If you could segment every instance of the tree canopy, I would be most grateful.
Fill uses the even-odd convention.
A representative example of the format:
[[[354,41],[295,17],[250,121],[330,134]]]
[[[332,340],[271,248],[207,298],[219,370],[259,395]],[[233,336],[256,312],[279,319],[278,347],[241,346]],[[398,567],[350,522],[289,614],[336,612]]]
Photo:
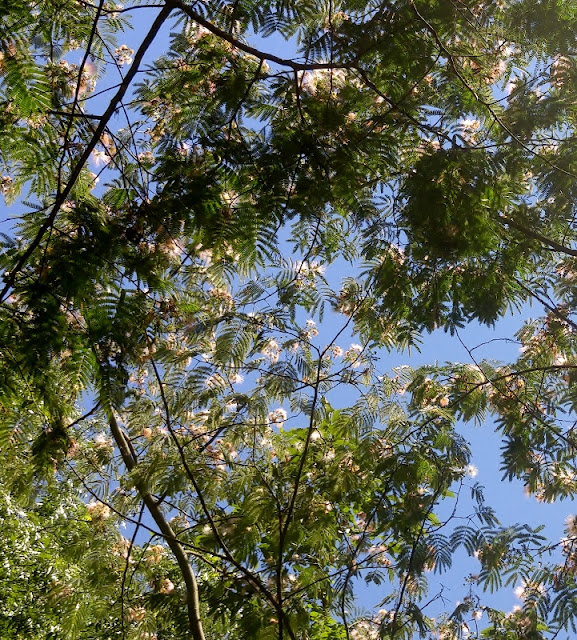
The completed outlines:
[[[577,632],[577,518],[568,518],[564,540],[549,540],[528,525],[503,526],[477,483],[462,422],[492,421],[501,436],[503,477],[521,480],[539,502],[572,498],[577,490],[575,415],[577,367],[576,319],[577,5],[573,0],[157,0],[119,5],[103,0],[12,0],[0,4],[0,189],[8,206],[0,250],[0,518],[0,629],[3,638],[317,640],[440,639],[539,640]],[[474,322],[490,326],[533,300],[544,317],[519,324],[517,361],[476,361],[412,367],[407,353],[438,330],[453,334]],[[476,564],[461,604],[447,607],[431,575],[449,570],[466,555]],[[511,612],[498,608],[486,593],[517,584],[522,606]],[[358,598],[366,582],[377,596],[375,608]],[[381,364],[384,351],[395,355],[393,371]]]

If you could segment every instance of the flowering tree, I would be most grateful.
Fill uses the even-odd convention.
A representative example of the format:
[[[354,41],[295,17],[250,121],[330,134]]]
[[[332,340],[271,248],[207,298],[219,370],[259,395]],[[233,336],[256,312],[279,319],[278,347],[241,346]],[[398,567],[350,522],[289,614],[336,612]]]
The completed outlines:
[[[555,637],[576,625],[577,524],[570,518],[563,542],[549,541],[527,526],[502,527],[484,497],[458,424],[491,414],[503,436],[503,468],[508,478],[521,478],[539,501],[573,497],[576,487],[574,418],[575,150],[574,138],[577,10],[571,0],[335,2],[145,2],[131,7],[74,0],[11,2],[0,20],[2,194],[18,213],[2,244],[3,285],[0,312],[0,450],[6,463],[0,505],[8,534],[0,548],[12,590],[0,623],[14,637],[147,638],[374,639],[482,637],[496,639]],[[413,369],[403,364],[405,351],[434,330],[456,331],[473,320],[488,325],[529,300],[538,300],[547,315],[520,328],[521,355],[516,363],[469,362]],[[478,564],[461,605],[444,612],[442,594],[428,578],[449,568],[461,548]],[[515,581],[524,605],[509,615],[484,601],[484,592]],[[374,584],[375,606],[360,607],[356,593],[363,582]],[[379,365],[382,349],[399,354],[398,367],[389,372]],[[56,597],[34,604],[29,591],[52,585]],[[281,37],[290,56],[273,51],[267,37]],[[168,53],[151,62],[170,29]]]

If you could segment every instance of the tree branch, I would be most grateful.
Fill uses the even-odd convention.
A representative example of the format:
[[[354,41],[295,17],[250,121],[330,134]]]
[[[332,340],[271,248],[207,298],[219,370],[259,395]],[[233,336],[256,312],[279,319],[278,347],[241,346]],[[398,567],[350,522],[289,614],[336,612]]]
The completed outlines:
[[[148,510],[163,536],[177,561],[187,589],[187,603],[189,622],[193,640],[205,640],[200,613],[200,602],[196,577],[183,547],[176,537],[173,530],[153,496],[148,490],[142,481],[136,480],[135,486]],[[108,420],[112,435],[119,449],[123,461],[129,472],[135,469],[138,463],[132,448],[123,431],[118,424],[111,408],[107,407]]]
[[[198,13],[190,6],[184,3],[183,0],[169,0],[169,4],[174,8],[181,10],[196,22],[218,37],[228,42],[235,47],[244,52],[254,56],[260,60],[267,60],[284,67],[288,67],[296,71],[303,71],[319,69],[349,69],[353,67],[353,62],[335,64],[331,62],[325,63],[303,63],[297,62],[291,59],[282,58],[271,53],[262,51],[244,43],[229,32],[222,29],[211,22]]]
[[[211,514],[203,494],[194,474],[187,461],[185,451],[174,430],[171,422],[169,405],[164,390],[164,385],[159,373],[155,360],[151,358],[151,362],[161,397],[166,419],[166,425],[172,440],[176,447],[184,470],[192,485],[201,505],[202,510],[217,541],[223,552],[225,558],[239,571],[243,574],[251,588],[256,592],[261,592],[274,607],[280,620],[286,617],[281,603],[256,576],[240,563],[236,561],[222,537]],[[288,632],[292,640],[295,640],[295,636],[289,626]]]
[[[500,217],[506,224],[520,232],[524,235],[539,241],[553,250],[570,256],[577,257],[577,250],[566,246],[552,239],[547,237],[532,229],[522,224],[503,214]]]

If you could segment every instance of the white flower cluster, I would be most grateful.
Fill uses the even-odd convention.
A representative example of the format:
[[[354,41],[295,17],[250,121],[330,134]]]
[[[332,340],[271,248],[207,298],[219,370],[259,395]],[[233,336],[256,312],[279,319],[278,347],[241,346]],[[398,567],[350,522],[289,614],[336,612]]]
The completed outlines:
[[[471,464],[470,464],[465,467],[465,473],[467,477],[471,478],[475,478],[478,474],[478,469],[475,465]]]
[[[395,609],[388,611],[385,609],[380,609],[375,616],[373,620],[376,624],[381,624],[384,622],[389,623],[393,621],[395,616]]]
[[[157,244],[156,245],[156,250],[165,255],[172,261],[178,261],[183,253],[183,248],[178,239],[172,238],[168,238],[163,241]]]
[[[474,144],[477,140],[477,136],[480,129],[481,124],[479,120],[475,119],[463,118],[457,123],[462,135],[463,139],[470,144]]]
[[[159,544],[150,546],[146,549],[146,553],[145,557],[148,564],[158,564],[163,558],[166,552],[165,547]]]
[[[90,179],[89,189],[92,190],[95,188],[100,181],[100,178],[93,172],[88,172],[88,176]]]
[[[108,519],[111,515],[111,511],[109,507],[101,502],[96,500],[92,500],[91,502],[87,504],[87,509],[90,516],[93,521],[103,521]]]
[[[359,368],[363,362],[362,354],[363,352],[363,348],[361,345],[353,343],[345,352],[344,355],[345,360],[351,363],[351,368]]]
[[[193,22],[190,22],[187,26],[185,30],[185,35],[188,41],[191,45],[195,45],[200,39],[206,36],[211,34],[211,32],[203,26]]]
[[[139,606],[135,607],[130,607],[127,612],[126,616],[128,621],[137,623],[142,621],[146,615],[146,610],[142,607]]]
[[[505,92],[507,96],[510,96],[518,87],[521,83],[521,79],[515,76],[512,76],[509,81],[506,85],[505,88]]]
[[[9,194],[12,190],[13,180],[10,176],[6,175],[0,178],[0,192],[5,196]]]
[[[80,94],[89,93],[95,91],[97,70],[96,66],[93,62],[88,61],[84,64],[79,78],[78,76],[79,68],[76,64],[70,63],[63,59],[56,64],[50,67],[61,85],[62,91],[68,95],[73,96],[78,89]]]
[[[266,346],[264,346],[261,352],[264,356],[268,357],[271,363],[272,364],[276,364],[279,359],[281,351],[282,351],[277,342],[273,339],[271,339]]]
[[[109,164],[111,160],[111,158],[107,151],[103,150],[93,150],[91,156],[94,163],[95,167],[105,166]]]
[[[377,640],[379,637],[379,627],[372,621],[366,620],[362,620],[355,623],[350,632],[350,637],[354,640]]]
[[[325,268],[319,261],[299,261],[301,260],[295,262],[293,266],[296,276],[296,284],[297,288],[302,288],[307,287],[314,288],[317,277],[322,276],[325,272]]]
[[[565,487],[573,487],[577,478],[576,473],[568,469],[559,468],[555,468],[553,472],[553,476]]]
[[[114,51],[114,56],[118,64],[121,66],[125,64],[132,65],[134,50],[124,44],[117,47]]]
[[[106,7],[109,12],[107,16],[111,19],[116,19],[121,11],[125,8],[122,4],[111,4]]]
[[[130,564],[134,563],[134,558],[130,557],[131,549],[131,544],[129,540],[121,536],[119,541],[113,545],[112,550],[113,554],[127,560]]]
[[[174,583],[170,580],[170,579],[166,578],[162,580],[161,581],[159,587],[159,592],[166,595],[171,593],[174,591],[175,587]]]
[[[279,427],[282,427],[288,416],[287,411],[280,407],[268,413],[268,421],[270,425],[274,425]]]
[[[195,248],[198,252],[196,257],[202,262],[204,262],[204,267],[209,267],[212,263],[212,249],[203,249],[202,245],[198,244]]]
[[[316,324],[314,320],[308,319],[306,322],[306,329],[301,332],[301,337],[305,340],[310,341],[319,334],[317,327],[316,329]]]
[[[529,582],[522,580],[520,585],[515,588],[514,592],[515,596],[521,600],[525,600],[531,596],[544,596],[546,593],[546,589],[544,585],[540,583],[533,582]]]
[[[139,163],[145,167],[149,167],[153,165],[155,161],[154,154],[150,151],[146,151],[138,154],[137,158]]]
[[[505,59],[500,59],[489,71],[486,75],[484,79],[485,84],[493,84],[499,80],[505,73],[507,69],[507,63]]]
[[[103,431],[95,436],[93,442],[94,448],[112,451],[113,449],[113,443],[112,438],[107,437],[107,436]]]
[[[554,59],[550,67],[551,83],[558,88],[564,85],[569,75],[571,68],[571,60],[565,56],[557,55]]]
[[[345,71],[341,69],[317,69],[310,71],[304,71],[299,73],[298,78],[298,82],[299,86],[303,91],[312,96],[316,95],[319,90],[329,90],[335,93],[344,86],[347,78]]]
[[[577,516],[573,515],[569,515],[565,520],[566,531],[569,537],[573,538],[577,536]]]
[[[382,545],[371,546],[367,551],[370,557],[371,562],[382,565],[387,567],[391,565],[391,560],[386,554],[388,550],[386,546],[381,544]]]
[[[218,302],[223,307],[227,309],[231,309],[234,305],[234,300],[232,296],[229,291],[224,288],[212,288],[209,292],[209,296],[214,300]]]
[[[303,277],[324,275],[326,269],[322,264],[317,261],[296,261],[294,265],[294,270]]]

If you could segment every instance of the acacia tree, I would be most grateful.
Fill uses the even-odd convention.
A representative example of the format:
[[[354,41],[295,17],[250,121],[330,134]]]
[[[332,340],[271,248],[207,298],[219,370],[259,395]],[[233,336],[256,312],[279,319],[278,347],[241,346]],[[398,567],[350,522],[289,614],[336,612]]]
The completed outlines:
[[[554,544],[526,526],[502,527],[478,485],[458,423],[491,414],[504,437],[503,470],[543,501],[571,497],[576,489],[573,424],[575,233],[574,229],[575,5],[570,0],[335,2],[161,2],[128,7],[77,0],[9,3],[0,19],[2,193],[18,212],[2,244],[0,446],[6,465],[1,503],[10,535],[3,544],[8,577],[17,584],[6,599],[19,621],[1,620],[7,634],[91,638],[410,638],[545,638],[575,628],[577,524],[568,520],[566,540]],[[474,320],[488,325],[533,298],[546,308],[543,320],[520,328],[521,356],[516,363],[474,362],[412,369],[402,365],[405,350],[436,329],[454,332]],[[447,570],[460,546],[481,564],[462,605],[439,616],[438,591],[428,589],[426,572]],[[523,608],[509,616],[485,603],[482,590],[498,588],[506,581],[522,581]],[[45,584],[54,566],[56,596],[35,610],[15,604],[19,594]],[[377,584],[380,603],[372,610],[360,610],[354,592],[362,581]],[[49,551],[36,561],[24,541],[32,530]],[[378,366],[382,348],[399,354],[399,367],[390,372]],[[281,37],[290,56],[273,52],[266,37]],[[169,50],[154,63],[151,59],[170,28]],[[471,488],[472,506],[456,501]],[[68,557],[70,536],[81,553]],[[124,32],[133,18],[138,34]],[[72,511],[78,521],[54,515]]]

